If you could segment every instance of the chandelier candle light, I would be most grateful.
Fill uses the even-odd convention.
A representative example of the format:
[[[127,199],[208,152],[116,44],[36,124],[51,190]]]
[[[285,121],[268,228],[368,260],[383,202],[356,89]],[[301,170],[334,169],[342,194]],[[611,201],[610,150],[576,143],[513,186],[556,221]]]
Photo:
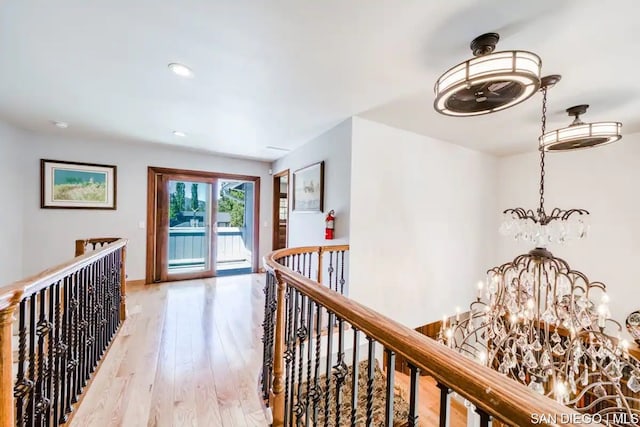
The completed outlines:
[[[519,238],[535,243],[536,247],[528,253],[488,271],[486,279],[477,284],[477,296],[463,317],[457,308],[455,319],[445,317],[437,340],[462,354],[582,413],[599,416],[605,419],[637,420],[640,416],[640,362],[628,353],[628,342],[620,338],[622,326],[610,317],[609,299],[603,282],[592,282],[584,273],[572,269],[567,262],[556,257],[545,248],[548,243],[583,237],[587,228],[582,219],[589,213],[582,209],[561,210],[556,208],[547,215],[544,205],[544,148],[540,146],[540,204],[536,212],[520,208],[505,210],[510,222],[502,227]],[[541,89],[543,96],[542,121],[542,135],[545,135],[547,89],[559,80],[560,75],[542,78]],[[628,425],[614,422],[608,425]]]

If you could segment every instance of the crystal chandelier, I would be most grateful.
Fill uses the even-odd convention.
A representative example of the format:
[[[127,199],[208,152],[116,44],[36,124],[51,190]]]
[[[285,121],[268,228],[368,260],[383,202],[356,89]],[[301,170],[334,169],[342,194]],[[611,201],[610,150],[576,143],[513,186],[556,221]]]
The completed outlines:
[[[622,326],[610,316],[609,300],[604,283],[591,281],[584,273],[572,269],[567,262],[555,256],[544,247],[551,241],[548,234],[544,238],[526,239],[542,243],[526,254],[520,255],[512,261],[488,270],[486,279],[478,283],[477,297],[463,316],[458,308],[455,318],[445,317],[438,337],[439,341],[483,365],[490,367],[538,392],[574,409],[614,426],[637,425],[640,421],[640,362],[628,353],[628,341],[620,339]],[[537,212],[527,211],[520,208],[508,210],[516,219],[525,220],[538,226],[559,225],[573,215],[587,215],[585,210],[562,211],[555,208],[550,215],[544,211],[544,150],[541,150],[541,166],[540,206]],[[558,80],[559,75],[542,79],[543,105],[543,135],[545,122],[547,88]],[[526,233],[544,233],[538,228]]]
[[[591,282],[585,274],[572,269],[564,260],[555,257],[545,249],[537,248],[489,271],[486,280],[478,284],[478,296],[470,306],[470,312],[462,318],[459,312],[450,322],[445,319],[438,339],[453,349],[522,383],[534,390],[581,412],[610,417],[614,413],[623,414],[625,420],[639,419],[640,415],[640,362],[628,353],[628,341],[618,339],[622,326],[610,317],[605,284],[598,282]]]
[[[505,109],[524,101],[533,95],[540,86],[541,58],[534,53],[518,50],[494,52],[499,37],[498,33],[486,33],[473,40],[470,46],[475,57],[453,67],[440,76],[434,87],[435,94],[434,109],[443,114],[453,116],[472,116],[490,113]]]
[[[540,146],[547,151],[565,151],[583,148],[589,148],[614,142],[621,139],[621,130],[622,124],[618,122],[605,122],[585,123],[580,119],[580,115],[585,114],[589,106],[585,104],[572,107],[566,110],[569,115],[574,117],[574,121],[567,127],[542,134],[539,139]]]
[[[503,212],[504,216],[500,229],[501,235],[512,235],[514,239],[527,241],[539,246],[546,246],[550,243],[562,243],[586,237],[588,229],[587,217],[590,213],[583,209],[575,209],[563,210],[555,207],[550,213],[546,212],[544,204],[545,176],[545,149],[541,146],[539,147],[540,157],[539,205],[535,213],[532,209],[516,208],[508,209]],[[542,131],[541,135],[545,135],[546,129],[547,91],[560,80],[561,76],[557,75],[552,75],[541,78],[541,89],[543,96],[541,125]]]

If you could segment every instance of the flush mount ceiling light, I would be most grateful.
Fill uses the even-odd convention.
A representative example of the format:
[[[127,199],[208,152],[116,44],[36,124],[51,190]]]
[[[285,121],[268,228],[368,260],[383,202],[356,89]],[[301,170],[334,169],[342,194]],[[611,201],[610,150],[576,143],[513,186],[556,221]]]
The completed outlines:
[[[539,138],[539,142],[542,149],[546,151],[566,151],[584,148],[594,147],[614,142],[621,139],[621,130],[622,124],[618,122],[605,122],[585,123],[580,120],[580,115],[585,114],[590,105],[577,105],[566,110],[569,115],[574,117],[574,121],[567,127],[542,134]]]
[[[435,94],[434,109],[443,114],[453,116],[470,116],[486,114],[506,109],[528,99],[540,88],[541,60],[536,54],[526,51],[507,51],[493,52],[500,36],[496,33],[486,33],[473,40],[470,46],[475,57],[457,65],[444,73],[437,81],[434,88]]]
[[[57,121],[52,121],[51,123],[55,126],[61,129],[65,129],[68,128],[69,124],[67,122]]]
[[[179,131],[173,131],[173,135],[179,137],[186,137],[186,133]]]
[[[186,78],[192,78],[194,75],[192,69],[183,64],[179,63],[170,63],[169,62],[168,67],[172,72],[181,77]]]

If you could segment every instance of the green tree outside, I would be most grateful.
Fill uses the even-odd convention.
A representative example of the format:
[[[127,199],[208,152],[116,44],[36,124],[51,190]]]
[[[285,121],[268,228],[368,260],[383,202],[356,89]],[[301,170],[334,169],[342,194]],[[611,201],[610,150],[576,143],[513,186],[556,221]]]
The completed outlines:
[[[244,190],[234,189],[227,189],[222,192],[218,202],[218,208],[219,212],[225,212],[230,213],[230,225],[233,227],[244,227],[244,219],[245,205],[244,207],[245,194]]]
[[[200,205],[198,197],[198,184],[196,183],[192,183],[191,186],[191,209],[193,212],[194,219],[195,218],[196,212],[200,209]]]

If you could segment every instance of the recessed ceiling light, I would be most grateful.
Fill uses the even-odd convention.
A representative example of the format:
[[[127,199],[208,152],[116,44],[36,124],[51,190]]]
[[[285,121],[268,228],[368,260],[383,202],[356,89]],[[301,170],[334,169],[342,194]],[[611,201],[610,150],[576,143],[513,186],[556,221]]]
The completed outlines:
[[[173,133],[175,136],[182,137],[186,137],[186,133],[179,131],[173,131]]]
[[[69,124],[66,122],[56,121],[52,121],[52,124],[59,128],[64,129],[68,128]]]
[[[169,62],[168,67],[172,72],[181,77],[188,78],[192,78],[194,75],[192,69],[183,64],[179,63],[170,63]]]

